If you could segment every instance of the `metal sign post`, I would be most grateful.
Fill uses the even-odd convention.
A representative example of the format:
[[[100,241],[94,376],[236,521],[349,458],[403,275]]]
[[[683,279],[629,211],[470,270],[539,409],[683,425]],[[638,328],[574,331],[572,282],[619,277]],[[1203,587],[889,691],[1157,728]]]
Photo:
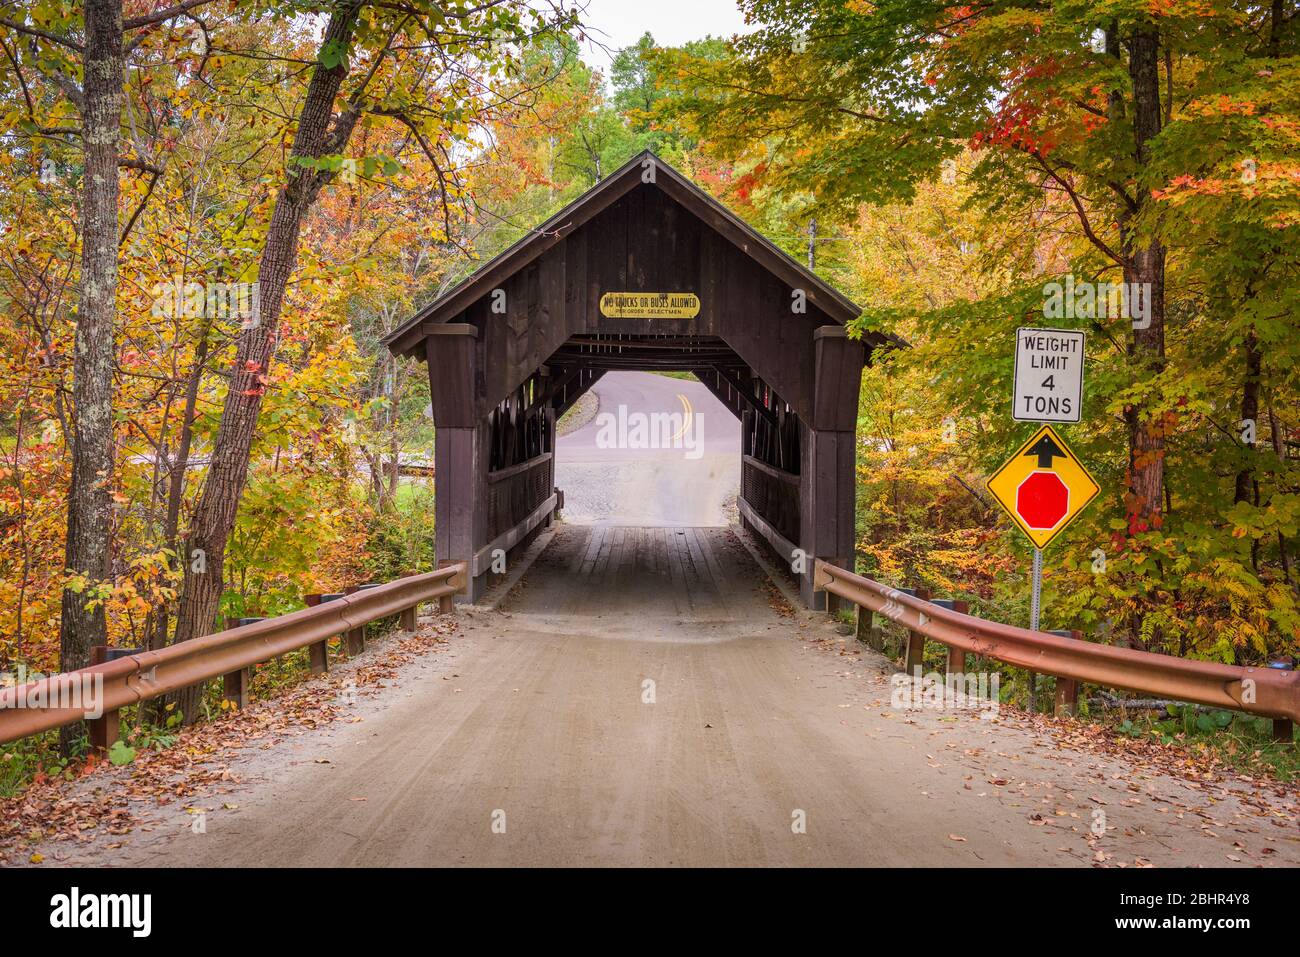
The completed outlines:
[[[1033,552],[1030,621],[1030,629],[1036,633],[1039,629],[1041,598],[1042,566],[1042,550],[1035,546]],[[1027,699],[1028,707],[1031,713],[1036,713],[1037,709],[1036,693],[1037,675],[1032,671],[1027,671]]]
[[[1033,550],[1031,603],[1030,618],[1030,630],[1035,631],[1039,630],[1042,573],[1042,550],[1036,547]]]

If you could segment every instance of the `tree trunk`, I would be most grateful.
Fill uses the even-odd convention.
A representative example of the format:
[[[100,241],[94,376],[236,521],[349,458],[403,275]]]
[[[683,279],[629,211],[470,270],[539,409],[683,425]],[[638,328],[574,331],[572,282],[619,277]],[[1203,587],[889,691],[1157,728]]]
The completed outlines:
[[[1252,328],[1246,335],[1244,346],[1246,368],[1243,386],[1239,431],[1247,427],[1245,423],[1250,423],[1251,441],[1244,444],[1251,454],[1255,448],[1258,423],[1260,381],[1262,366],[1262,358],[1256,333]],[[1253,457],[1236,475],[1234,491],[1234,503],[1253,500],[1254,469]]]
[[[1268,412],[1272,445],[1280,467],[1285,469],[1286,449],[1278,420],[1270,401],[1268,408]],[[1277,536],[1280,559],[1285,581],[1290,584],[1292,580],[1291,569],[1287,540],[1284,534],[1279,529]]]
[[[113,445],[112,393],[115,345],[114,332],[118,235],[118,144],[123,91],[122,0],[87,0],[85,7],[85,35],[83,135],[85,167],[82,188],[81,228],[82,236],[80,288],[74,354],[72,467],[68,500],[66,566],[91,589],[109,583],[112,509]],[[102,600],[88,607],[92,592],[64,589],[60,628],[61,668],[66,671],[88,665],[91,646],[106,643],[106,619]],[[80,724],[61,729],[60,746],[66,756],[85,731]]]
[[[193,439],[193,424],[199,391],[207,359],[211,321],[210,317],[206,317],[200,328],[196,345],[194,365],[187,384],[179,441],[168,476],[169,484],[164,534],[166,545],[176,553],[178,566],[183,567],[188,564],[188,557],[180,547],[179,536],[180,512],[183,501],[185,480]],[[157,611],[155,629],[149,640],[149,650],[165,647],[170,619],[168,605],[162,604]]]
[[[1166,250],[1158,241],[1140,242],[1126,222],[1124,226],[1125,282],[1138,285],[1146,302],[1147,314],[1142,328],[1134,328],[1129,350],[1135,375],[1154,378],[1165,365],[1164,315],[1165,311],[1164,281]],[[1163,490],[1166,422],[1150,418],[1144,403],[1137,403],[1124,412],[1129,431],[1128,510],[1130,535],[1161,527],[1163,519]],[[1142,171],[1149,161],[1148,144],[1161,130],[1161,105],[1159,87],[1159,35],[1155,29],[1138,29],[1129,38],[1129,69],[1133,90],[1133,125],[1138,173],[1137,193],[1139,206],[1145,205],[1146,186],[1142,181]]]
[[[331,174],[294,165],[295,158],[328,155],[344,148],[358,116],[354,110],[340,115],[336,130],[330,130],[333,105],[347,71],[346,61],[328,69],[317,63],[301,111],[286,177],[275,204],[258,270],[258,312],[240,333],[234,366],[207,475],[190,528],[187,551],[191,555],[203,554],[203,572],[194,571],[193,562],[186,562],[173,644],[208,634],[215,621],[223,588],[224,550],[235,523],[239,502],[246,483],[250,452],[270,364],[276,349],[285,288],[296,263],[302,220]],[[332,14],[321,44],[347,48],[356,22],[358,4],[350,4]],[[181,690],[176,699],[187,724],[197,717],[202,685]]]

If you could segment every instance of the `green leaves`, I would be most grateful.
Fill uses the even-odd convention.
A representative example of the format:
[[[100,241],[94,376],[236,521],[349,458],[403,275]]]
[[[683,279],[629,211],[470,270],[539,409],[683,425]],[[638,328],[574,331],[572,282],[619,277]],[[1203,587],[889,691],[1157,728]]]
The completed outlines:
[[[107,753],[107,757],[110,763],[116,766],[123,766],[132,762],[137,754],[136,749],[125,744],[121,739],[115,741]]]
[[[348,49],[346,44],[338,40],[331,39],[322,44],[318,56],[319,63],[326,69],[333,69],[347,63]]]
[[[1103,495],[1049,554],[1046,607],[1049,619],[1180,655],[1244,662],[1297,647],[1297,434],[1300,280],[1300,37],[1270,28],[1271,9],[1214,2],[1152,14],[1144,2],[998,3],[958,9],[938,4],[751,0],[745,9],[765,27],[742,39],[724,62],[661,53],[656,64],[674,94],[660,112],[686,123],[746,178],[746,194],[764,216],[806,191],[814,209],[833,216],[850,255],[828,250],[834,275],[866,308],[855,326],[899,333],[911,348],[877,358],[863,378],[859,551],[869,573],[939,578],[1015,610],[1026,578],[1025,550],[1008,525],[957,506],[954,479],[975,488],[1019,437],[1006,409],[1014,327],[1041,323],[1086,329],[1089,336],[1084,420],[1068,436],[1103,486]],[[1170,248],[1164,276],[1165,352],[1137,351],[1127,318],[1045,319],[1043,284],[1067,271],[1091,282],[1119,280],[1115,256],[1157,239]],[[1154,26],[1172,64],[1160,77],[1161,104],[1169,103],[1145,163],[1135,159],[1130,61],[1135,29]],[[1163,529],[1135,513],[1129,475],[1157,458],[1166,476]],[[1151,449],[1133,447],[1130,419],[1160,441]],[[1243,403],[1248,382],[1257,392],[1248,424]],[[1258,375],[1247,368],[1252,342],[1260,357]],[[1105,555],[1105,574],[1094,572],[1093,550]],[[1109,42],[1095,28],[1114,23]],[[944,440],[946,421],[961,441]]]
[[[404,169],[401,163],[389,156],[382,154],[354,157],[336,154],[316,157],[302,156],[292,157],[290,162],[293,167],[304,169],[342,174],[349,178],[360,176],[370,179],[380,176],[387,177],[395,177],[402,173]]]

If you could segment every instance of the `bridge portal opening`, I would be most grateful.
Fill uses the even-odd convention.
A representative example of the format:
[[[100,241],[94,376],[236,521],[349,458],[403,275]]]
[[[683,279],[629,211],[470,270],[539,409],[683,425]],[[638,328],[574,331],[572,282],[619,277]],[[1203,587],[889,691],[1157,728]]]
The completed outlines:
[[[693,374],[620,370],[607,372],[557,425],[555,482],[564,492],[564,520],[574,525],[670,527],[712,527],[729,525],[736,520],[736,499],[739,493],[741,433],[739,421]]]
[[[391,352],[427,361],[435,426],[435,538],[439,561],[467,561],[471,570],[470,601],[486,588],[495,557],[521,548],[567,504],[560,464],[557,421],[600,381],[620,373],[690,372],[715,403],[710,409],[731,416],[739,520],[800,575],[802,599],[813,606],[812,569],[816,557],[852,568],[857,403],[866,349],[884,342],[878,335],[853,340],[845,328],[861,311],[841,293],[808,271],[651,153],[642,153],[402,325],[384,340]],[[614,443],[664,442],[649,422],[619,421],[613,404]],[[669,409],[669,443],[695,442],[695,434],[674,434],[688,416],[674,423]],[[703,420],[705,455],[710,422]]]

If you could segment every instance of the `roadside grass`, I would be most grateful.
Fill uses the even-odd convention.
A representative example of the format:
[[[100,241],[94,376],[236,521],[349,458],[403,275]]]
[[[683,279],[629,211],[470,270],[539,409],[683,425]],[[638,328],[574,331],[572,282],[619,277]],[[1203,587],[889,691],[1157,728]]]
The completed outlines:
[[[424,497],[427,486],[424,479],[405,479],[400,481],[394,496],[394,502],[400,508],[406,508],[417,504],[418,500]]]
[[[556,429],[558,436],[565,436],[582,428],[589,423],[596,417],[599,407],[599,401],[594,389],[590,389],[576,401],[572,407],[563,414],[557,422]]]
[[[1201,708],[1187,704],[1170,704],[1162,712],[1145,710],[1124,715],[1117,709],[1109,709],[1096,716],[1117,735],[1150,740],[1183,748],[1193,753],[1215,757],[1226,765],[1246,773],[1266,773],[1285,782],[1300,780],[1300,745],[1293,734],[1291,742],[1273,740],[1271,718],[1222,710]]]
[[[672,371],[654,371],[652,374],[658,375],[670,378],[686,380],[697,380],[697,377],[692,372]]]
[[[59,757],[57,745],[58,739],[57,730],[45,733],[0,746],[0,797],[9,797],[18,793],[42,771],[51,776],[62,775],[68,766],[68,762]]]

